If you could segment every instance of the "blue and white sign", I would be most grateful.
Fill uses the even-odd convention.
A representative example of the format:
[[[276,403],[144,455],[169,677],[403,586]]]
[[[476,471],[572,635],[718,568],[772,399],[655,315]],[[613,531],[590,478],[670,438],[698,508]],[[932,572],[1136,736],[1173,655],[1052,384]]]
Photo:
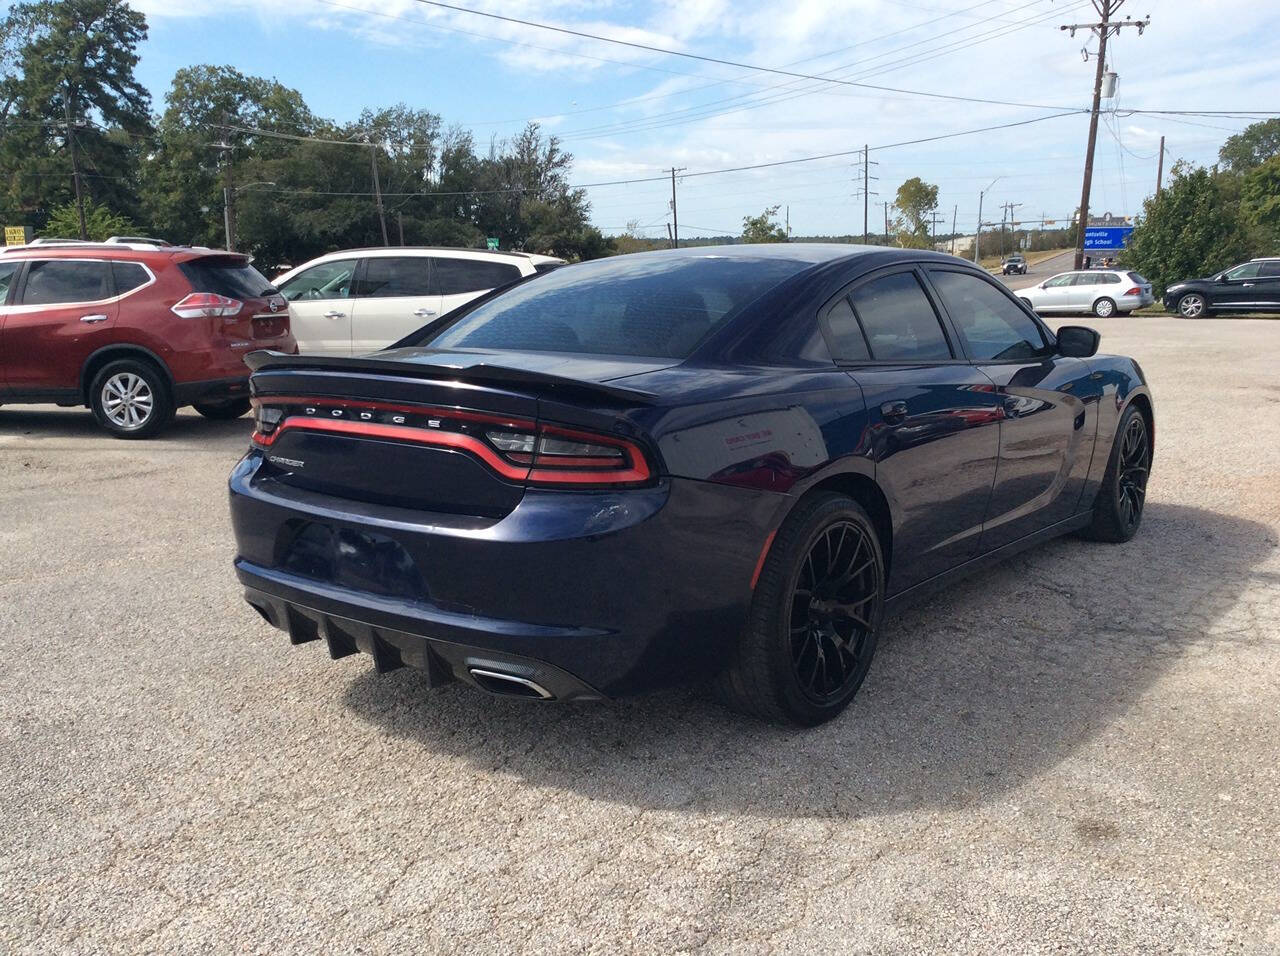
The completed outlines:
[[[1134,226],[1109,226],[1107,227],[1087,227],[1085,231],[1084,247],[1085,251],[1117,251],[1123,248],[1133,230]]]

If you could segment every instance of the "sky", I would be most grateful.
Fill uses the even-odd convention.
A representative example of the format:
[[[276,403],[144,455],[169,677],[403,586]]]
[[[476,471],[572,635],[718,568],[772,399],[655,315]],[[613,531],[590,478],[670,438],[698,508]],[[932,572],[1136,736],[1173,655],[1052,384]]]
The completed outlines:
[[[735,0],[543,0],[537,4],[492,0],[449,0],[457,5],[717,59],[906,90],[1031,105],[993,105],[795,78],[651,52],[499,21],[408,0],[134,0],[151,25],[137,71],[159,111],[175,70],[199,63],[225,64],[299,89],[314,113],[345,122],[365,108],[404,103],[473,129],[478,143],[511,135],[534,118],[572,153],[575,185],[659,176],[676,166],[681,236],[739,233],[743,217],[778,204],[796,236],[862,232],[861,158],[845,156],[751,171],[700,176],[692,174],[871,147],[871,228],[902,181],[915,175],[939,186],[940,231],[974,231],[980,192],[994,180],[983,201],[983,220],[1000,221],[1002,203],[1015,203],[1015,218],[1067,220],[1078,204],[1088,124],[1087,114],[1040,118],[1089,106],[1095,64],[1081,55],[1097,41],[1060,30],[1058,25],[1097,19],[1088,0]],[[1223,140],[1248,120],[1125,114],[1125,109],[1280,110],[1280,6],[1249,0],[1126,0],[1121,15],[1152,18],[1143,36],[1129,28],[1110,41],[1108,66],[1119,74],[1118,93],[1099,129],[1091,212],[1132,216],[1155,189],[1159,136],[1167,137],[1166,172],[1178,158],[1211,165]],[[666,236],[671,188],[668,180],[588,188],[593,221],[608,234],[637,222],[647,236]],[[1030,120],[1026,125],[905,146],[891,144]]]

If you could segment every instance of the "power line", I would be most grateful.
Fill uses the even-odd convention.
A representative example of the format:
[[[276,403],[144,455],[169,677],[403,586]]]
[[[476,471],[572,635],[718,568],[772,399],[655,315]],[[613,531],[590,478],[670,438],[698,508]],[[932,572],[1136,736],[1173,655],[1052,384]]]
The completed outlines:
[[[594,40],[665,55],[674,56],[740,69],[789,77],[894,93],[954,101],[1037,109],[1061,110],[1072,109],[1059,105],[1036,104],[890,87],[803,73],[692,53],[667,49],[647,44],[594,34],[485,11],[475,10],[435,0],[415,0],[421,4],[577,37]]]

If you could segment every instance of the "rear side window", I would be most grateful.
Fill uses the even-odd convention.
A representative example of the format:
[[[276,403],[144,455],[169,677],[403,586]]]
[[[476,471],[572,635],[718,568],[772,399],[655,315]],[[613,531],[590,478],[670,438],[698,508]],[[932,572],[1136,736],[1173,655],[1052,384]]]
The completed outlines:
[[[1263,263],[1259,272],[1259,277],[1273,278],[1280,277],[1280,260],[1276,261],[1268,261]]]
[[[1102,273],[1098,279],[1098,284],[1119,284],[1123,281],[1120,275],[1113,273]]]
[[[276,293],[272,284],[244,259],[239,257],[214,257],[210,256],[180,263],[179,268],[190,283],[195,292],[219,294],[237,299],[256,298]]]
[[[802,262],[764,256],[757,259],[700,255],[674,260],[634,255],[593,261],[558,269],[534,281],[518,285],[474,308],[433,336],[413,342],[439,348],[482,348],[675,358],[686,358],[706,335],[773,287],[807,266]]]
[[[514,282],[521,278],[520,269],[514,264],[462,258],[447,258],[441,257],[432,259],[437,294],[450,295],[484,291]]]
[[[367,259],[364,276],[359,285],[358,295],[364,297],[424,297],[432,294],[430,279],[430,260],[426,257],[374,257]]]
[[[19,263],[16,261],[0,262],[0,305],[6,304],[13,278],[16,273]]]
[[[858,287],[850,294],[849,299],[868,341],[872,357],[878,361],[945,361],[953,357],[937,315],[914,272],[901,272],[874,279]]]
[[[846,298],[841,298],[827,313],[826,318],[829,346],[834,360],[843,362],[864,361],[870,359],[870,353],[863,333],[851,306]]]
[[[150,276],[145,268],[137,263],[116,261],[111,263],[111,269],[115,295],[123,295],[145,284],[150,281]]]
[[[1014,361],[1033,358],[1046,354],[1047,344],[1039,326],[1001,291],[980,277],[958,272],[930,270],[929,275],[948,313],[964,341],[972,360]]]
[[[107,263],[102,261],[51,260],[30,263],[23,289],[22,305],[53,304],[97,301],[108,297],[107,284]]]

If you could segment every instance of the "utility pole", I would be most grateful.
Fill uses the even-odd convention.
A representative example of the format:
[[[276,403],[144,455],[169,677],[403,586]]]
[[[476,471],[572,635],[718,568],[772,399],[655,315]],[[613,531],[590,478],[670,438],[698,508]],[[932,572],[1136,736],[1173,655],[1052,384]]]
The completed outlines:
[[[869,161],[869,144],[864,144],[863,152],[861,193],[864,200],[864,244],[869,244],[869,196],[879,194],[870,190],[870,182],[879,178],[870,176],[869,169],[870,165],[879,165],[876,161]]]
[[[951,234],[950,253],[951,255],[955,255],[955,250],[956,230],[958,210],[958,203],[953,206],[953,217]]]
[[[229,127],[229,115],[223,114],[222,138],[211,146],[219,151],[223,177],[225,246],[228,252],[234,251],[235,221],[235,192],[232,178],[231,157],[232,144],[228,141]]]
[[[72,90],[69,83],[67,94],[64,100],[64,108],[66,127],[66,138],[73,170],[74,189],[78,215],[79,237],[82,241],[88,239],[83,197],[82,182],[78,159],[77,147],[72,125]]]
[[[672,228],[671,223],[666,224],[667,228],[669,241],[671,248],[675,248],[674,242],[672,236]]]
[[[404,239],[403,220],[403,213],[397,210],[397,219],[399,238],[399,246],[404,247],[405,243]]]
[[[884,210],[885,240],[887,246],[890,242],[889,235],[889,209],[890,203],[887,201],[883,201]]]
[[[1006,255],[1009,247],[1004,238],[1006,215],[1009,226],[1010,238],[1014,238],[1014,231],[1017,224],[1014,219],[1014,215],[1015,209],[1021,206],[1021,203],[1007,203],[1002,206],[1001,254]]]
[[[1160,141],[1156,196],[1159,197],[1162,191],[1162,178],[1164,162],[1165,146],[1165,136],[1162,135]]]
[[[789,242],[791,233],[789,222],[789,204],[787,204],[785,208],[785,228],[787,239]]]
[[[978,210],[978,215],[977,228],[975,233],[974,248],[974,264],[980,263],[980,243],[981,231],[983,223],[982,216],[983,200],[986,192],[990,190],[1001,177],[997,176],[985,189],[980,191]]]
[[[372,174],[375,196],[375,202],[379,217],[382,237],[384,247],[389,246],[389,241],[385,214],[380,186],[376,152],[377,150],[376,144],[370,141]]]
[[[941,221],[945,222],[945,216],[940,216],[936,209],[930,213],[931,237],[931,244],[936,248],[936,226]]]
[[[671,167],[671,184],[672,196],[671,200],[672,222],[672,248],[679,248],[678,220],[676,187],[676,176],[677,172],[686,170],[686,167]]]
[[[1123,5],[1126,0],[1092,0],[1100,16],[1100,21],[1095,23],[1061,25],[1060,30],[1069,31],[1073,38],[1077,30],[1087,29],[1099,37],[1099,43],[1090,122],[1079,215],[1078,241],[1075,256],[1074,268],[1079,270],[1083,264],[1094,157],[1097,138],[1098,122],[1105,70],[1107,40],[1112,35],[1117,35],[1125,27],[1136,27],[1140,36],[1150,23],[1150,19],[1113,21],[1112,17]]]

